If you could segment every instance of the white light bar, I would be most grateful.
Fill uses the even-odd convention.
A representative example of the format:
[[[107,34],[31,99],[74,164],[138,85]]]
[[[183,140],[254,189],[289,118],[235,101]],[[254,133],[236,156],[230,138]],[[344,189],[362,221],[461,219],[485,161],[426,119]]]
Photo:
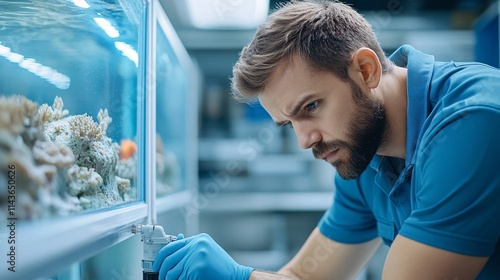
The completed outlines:
[[[49,67],[36,62],[36,60],[32,58],[24,58],[24,56],[10,51],[12,50],[7,47],[0,44],[0,56],[4,57],[10,61],[17,64],[21,67],[38,76],[46,80],[60,89],[65,89],[69,88],[71,81],[69,77]]]
[[[81,8],[85,8],[85,9],[90,7],[90,5],[84,0],[72,0],[73,4]]]
[[[221,28],[226,29],[252,29],[257,27],[266,20],[269,8],[269,0],[213,0],[209,1],[205,0],[186,0],[190,21],[194,27],[202,29],[217,29]]]
[[[117,41],[119,42],[115,42],[115,47],[122,52],[122,54],[134,62],[135,66],[138,67],[138,55],[137,51],[133,49],[133,47],[128,44],[121,42]]]
[[[103,18],[95,17],[94,20],[105,32],[110,38],[116,38],[120,36],[120,34],[118,30],[114,27],[113,26],[108,20]]]

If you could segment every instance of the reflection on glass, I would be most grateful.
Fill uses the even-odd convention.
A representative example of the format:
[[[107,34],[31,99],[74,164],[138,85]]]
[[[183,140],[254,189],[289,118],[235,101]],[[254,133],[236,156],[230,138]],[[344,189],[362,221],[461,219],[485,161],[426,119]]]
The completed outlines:
[[[25,1],[0,1],[0,74],[0,179],[0,217],[14,216],[21,220],[37,219],[74,213],[89,209],[100,209],[138,200],[136,184],[137,146],[134,140],[136,136],[138,83],[138,59],[139,31],[143,22],[140,1],[125,0],[91,1],[73,0]]]
[[[186,163],[187,148],[186,105],[189,90],[186,70],[181,64],[173,47],[161,26],[163,25],[157,24],[156,87],[156,101],[157,151],[157,195],[159,196],[185,189]]]

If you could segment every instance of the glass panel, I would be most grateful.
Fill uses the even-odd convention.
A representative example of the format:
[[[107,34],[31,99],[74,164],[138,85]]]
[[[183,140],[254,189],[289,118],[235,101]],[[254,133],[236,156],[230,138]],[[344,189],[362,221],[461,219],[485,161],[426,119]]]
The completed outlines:
[[[65,215],[85,210],[106,208],[138,200],[136,181],[137,149],[136,141],[138,108],[136,102],[143,91],[138,91],[143,57],[138,50],[143,44],[139,38],[144,35],[144,2],[131,0],[108,0],[104,1],[80,0],[20,1],[0,1],[0,76],[0,216],[15,215],[18,219],[25,220]]]
[[[157,195],[159,196],[179,191],[185,189],[187,162],[187,121],[186,102],[188,97],[189,89],[187,74],[177,55],[171,40],[176,38],[169,38],[166,34],[175,34],[163,29],[161,24],[157,24],[156,67],[156,112],[157,142]],[[169,28],[166,24],[164,28]]]

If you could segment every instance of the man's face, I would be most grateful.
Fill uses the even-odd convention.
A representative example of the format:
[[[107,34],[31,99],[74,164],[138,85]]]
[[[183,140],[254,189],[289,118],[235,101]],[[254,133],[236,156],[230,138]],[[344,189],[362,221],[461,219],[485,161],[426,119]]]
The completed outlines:
[[[352,80],[347,82],[343,81],[330,72],[322,71],[313,71],[304,60],[297,56],[292,60],[281,63],[271,77],[264,91],[259,98],[262,105],[278,125],[284,125],[291,124],[298,138],[299,144],[304,149],[311,148],[315,157],[327,161],[335,167],[340,176],[346,179],[357,178],[367,167],[382,142],[386,126],[385,111],[381,101],[372,96],[370,92],[365,92]]]

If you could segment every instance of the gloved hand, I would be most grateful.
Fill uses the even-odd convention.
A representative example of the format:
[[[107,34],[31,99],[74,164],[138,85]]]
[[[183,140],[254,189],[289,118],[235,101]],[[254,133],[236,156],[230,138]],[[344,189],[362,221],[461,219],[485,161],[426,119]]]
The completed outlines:
[[[204,233],[184,239],[181,233],[177,240],[168,244],[159,251],[153,265],[153,269],[155,272],[159,271],[159,280],[166,280],[183,279],[190,280],[247,280],[254,268],[240,265],[233,260],[209,235]]]

